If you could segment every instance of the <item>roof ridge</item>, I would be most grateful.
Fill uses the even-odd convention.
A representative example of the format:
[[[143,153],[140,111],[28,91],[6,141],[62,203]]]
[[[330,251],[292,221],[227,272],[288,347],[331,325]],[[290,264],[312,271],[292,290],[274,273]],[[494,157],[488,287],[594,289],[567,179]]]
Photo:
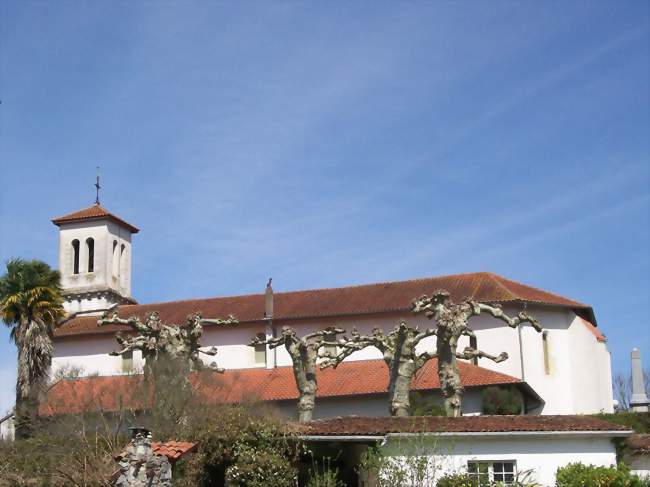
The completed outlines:
[[[507,281],[505,283],[501,282],[501,283],[512,295],[512,291],[507,287],[506,283],[510,283],[522,285],[535,290],[539,292],[542,292],[555,297],[568,300],[578,305],[587,306],[587,305],[581,302],[555,293],[538,287],[525,284],[521,283],[497,274],[489,273],[490,274],[499,281]],[[520,297],[515,294],[517,297],[517,299],[521,299]]]

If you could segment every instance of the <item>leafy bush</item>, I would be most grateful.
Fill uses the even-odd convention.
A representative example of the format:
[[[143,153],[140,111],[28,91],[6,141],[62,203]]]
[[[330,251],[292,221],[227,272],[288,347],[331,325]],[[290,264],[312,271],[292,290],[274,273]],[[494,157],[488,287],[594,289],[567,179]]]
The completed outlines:
[[[490,415],[518,415],[522,413],[522,398],[520,392],[514,388],[506,387],[491,386],[486,388],[482,392],[482,404],[483,414]]]
[[[619,425],[626,426],[637,433],[645,434],[650,433],[650,414],[646,413],[624,412],[618,413],[605,413],[594,415],[592,416]]]
[[[439,398],[434,396],[426,395],[414,391],[410,393],[411,411],[411,416],[446,416],[446,412],[443,406],[438,402]]]
[[[444,476],[439,479],[436,487],[478,487],[477,481],[466,474],[450,474]]]
[[[599,467],[591,465],[584,465],[581,463],[573,463],[558,469],[556,473],[556,487],[584,487],[588,486],[599,487],[643,487],[646,483],[634,475],[630,474],[629,470],[625,465],[621,464],[617,467]]]

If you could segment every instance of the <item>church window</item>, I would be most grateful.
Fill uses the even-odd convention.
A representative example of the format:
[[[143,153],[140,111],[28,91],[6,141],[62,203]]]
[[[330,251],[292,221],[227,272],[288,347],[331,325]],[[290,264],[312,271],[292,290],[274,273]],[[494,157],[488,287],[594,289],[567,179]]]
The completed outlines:
[[[475,336],[470,336],[470,347],[475,350],[478,350],[477,337]],[[474,357],[470,360],[474,365],[478,365],[478,357]]]
[[[127,275],[126,262],[125,258],[126,248],[125,244],[122,244],[120,248],[119,267],[120,265],[120,287],[126,287],[126,281]]]
[[[73,274],[79,274],[79,252],[80,248],[79,247],[80,245],[79,240],[75,239],[71,243],[73,251]]]
[[[112,275],[116,277],[118,276],[119,272],[119,262],[118,243],[115,239],[113,242],[112,261]]]
[[[542,334],[543,352],[544,366],[545,374],[550,376],[550,367],[549,346],[549,342],[548,331],[543,331]]]
[[[94,239],[89,237],[86,241],[87,255],[88,259],[87,268],[87,272],[92,273],[90,272],[94,272]]]
[[[266,344],[259,344],[254,346],[255,362],[257,364],[266,364]],[[255,337],[259,340],[266,340],[266,335],[263,333],[258,333]]]
[[[499,485],[514,485],[516,476],[516,465],[515,461],[469,461],[467,468],[468,475],[477,486],[489,486],[499,482]]]
[[[122,372],[125,373],[131,373],[133,370],[133,351],[131,350],[126,352],[125,352],[121,355],[122,359]]]

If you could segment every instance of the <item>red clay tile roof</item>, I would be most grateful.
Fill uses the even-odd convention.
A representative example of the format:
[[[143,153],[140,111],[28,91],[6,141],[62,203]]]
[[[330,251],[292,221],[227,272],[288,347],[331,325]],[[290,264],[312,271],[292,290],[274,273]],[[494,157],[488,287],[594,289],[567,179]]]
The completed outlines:
[[[68,223],[83,221],[103,219],[109,219],[128,228],[133,233],[138,233],[139,229],[111,213],[107,210],[98,204],[94,204],[93,206],[59,217],[52,219],[52,221],[55,225],[60,226],[63,224]]]
[[[144,392],[142,375],[128,376],[108,376],[61,380],[49,390],[46,400],[41,404],[40,413],[45,415],[75,413],[86,411],[116,411],[122,409],[142,409],[151,399],[151,395]],[[292,367],[287,366],[274,369],[257,368],[228,370],[223,374],[208,371],[192,374],[190,379],[194,389],[206,403],[238,403],[248,401],[271,401],[294,400],[298,398]],[[387,393],[388,370],[383,360],[344,361],[337,369],[317,370],[318,397],[344,397]],[[468,387],[522,383],[520,379],[460,361],[459,365],[463,386]],[[413,381],[412,390],[432,390],[440,388],[437,372],[437,363],[434,358],[420,370]]]
[[[636,434],[628,438],[626,443],[630,450],[637,454],[650,454],[650,434]]]
[[[194,443],[175,441],[162,442],[164,443],[156,442],[152,442],[152,449],[154,454],[166,456],[170,461],[175,461],[184,455],[195,450],[198,444]]]
[[[598,342],[600,342],[604,343],[607,341],[605,336],[590,322],[580,317],[578,317],[589,331],[595,336]]]
[[[534,303],[567,307],[592,313],[589,306],[570,299],[512,281],[495,274],[482,272],[478,273],[453,275],[406,281],[392,282],[337,288],[274,293],[274,321],[396,312],[408,313],[413,299],[443,289],[449,291],[454,301],[469,297],[479,301],[507,303]],[[163,321],[169,323],[184,323],[187,315],[199,311],[206,317],[225,317],[232,313],[242,322],[258,322],[264,319],[264,294],[224,297],[135,305],[123,305],[116,309],[121,317],[136,315],[143,318],[147,312],[158,311]],[[108,334],[125,328],[118,325],[97,326],[95,316],[79,316],[68,320],[55,331],[55,337],[88,334]]]
[[[292,423],[292,429],[303,436],[378,436],[393,433],[420,433],[424,432],[467,433],[556,432],[581,431],[605,431],[628,432],[628,428],[588,416],[566,415],[545,415],[541,416],[466,416],[453,418],[432,416],[404,418],[390,417],[357,417],[353,416],[322,419],[302,424]]]

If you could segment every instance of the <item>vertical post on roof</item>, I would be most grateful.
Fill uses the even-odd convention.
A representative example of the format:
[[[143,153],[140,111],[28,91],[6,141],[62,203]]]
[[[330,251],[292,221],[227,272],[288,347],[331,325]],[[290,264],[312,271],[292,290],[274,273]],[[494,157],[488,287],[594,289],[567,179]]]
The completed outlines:
[[[649,410],[650,401],[646,393],[641,358],[639,349],[635,348],[631,351],[632,373],[632,394],[630,404],[632,411],[637,412],[648,412]]]
[[[267,339],[274,338],[276,334],[273,323],[274,301],[273,290],[271,284],[273,279],[269,277],[265,292],[265,305],[264,318],[266,321],[266,335]],[[277,365],[277,348],[270,349],[267,344],[266,361],[266,369],[274,369]]]

